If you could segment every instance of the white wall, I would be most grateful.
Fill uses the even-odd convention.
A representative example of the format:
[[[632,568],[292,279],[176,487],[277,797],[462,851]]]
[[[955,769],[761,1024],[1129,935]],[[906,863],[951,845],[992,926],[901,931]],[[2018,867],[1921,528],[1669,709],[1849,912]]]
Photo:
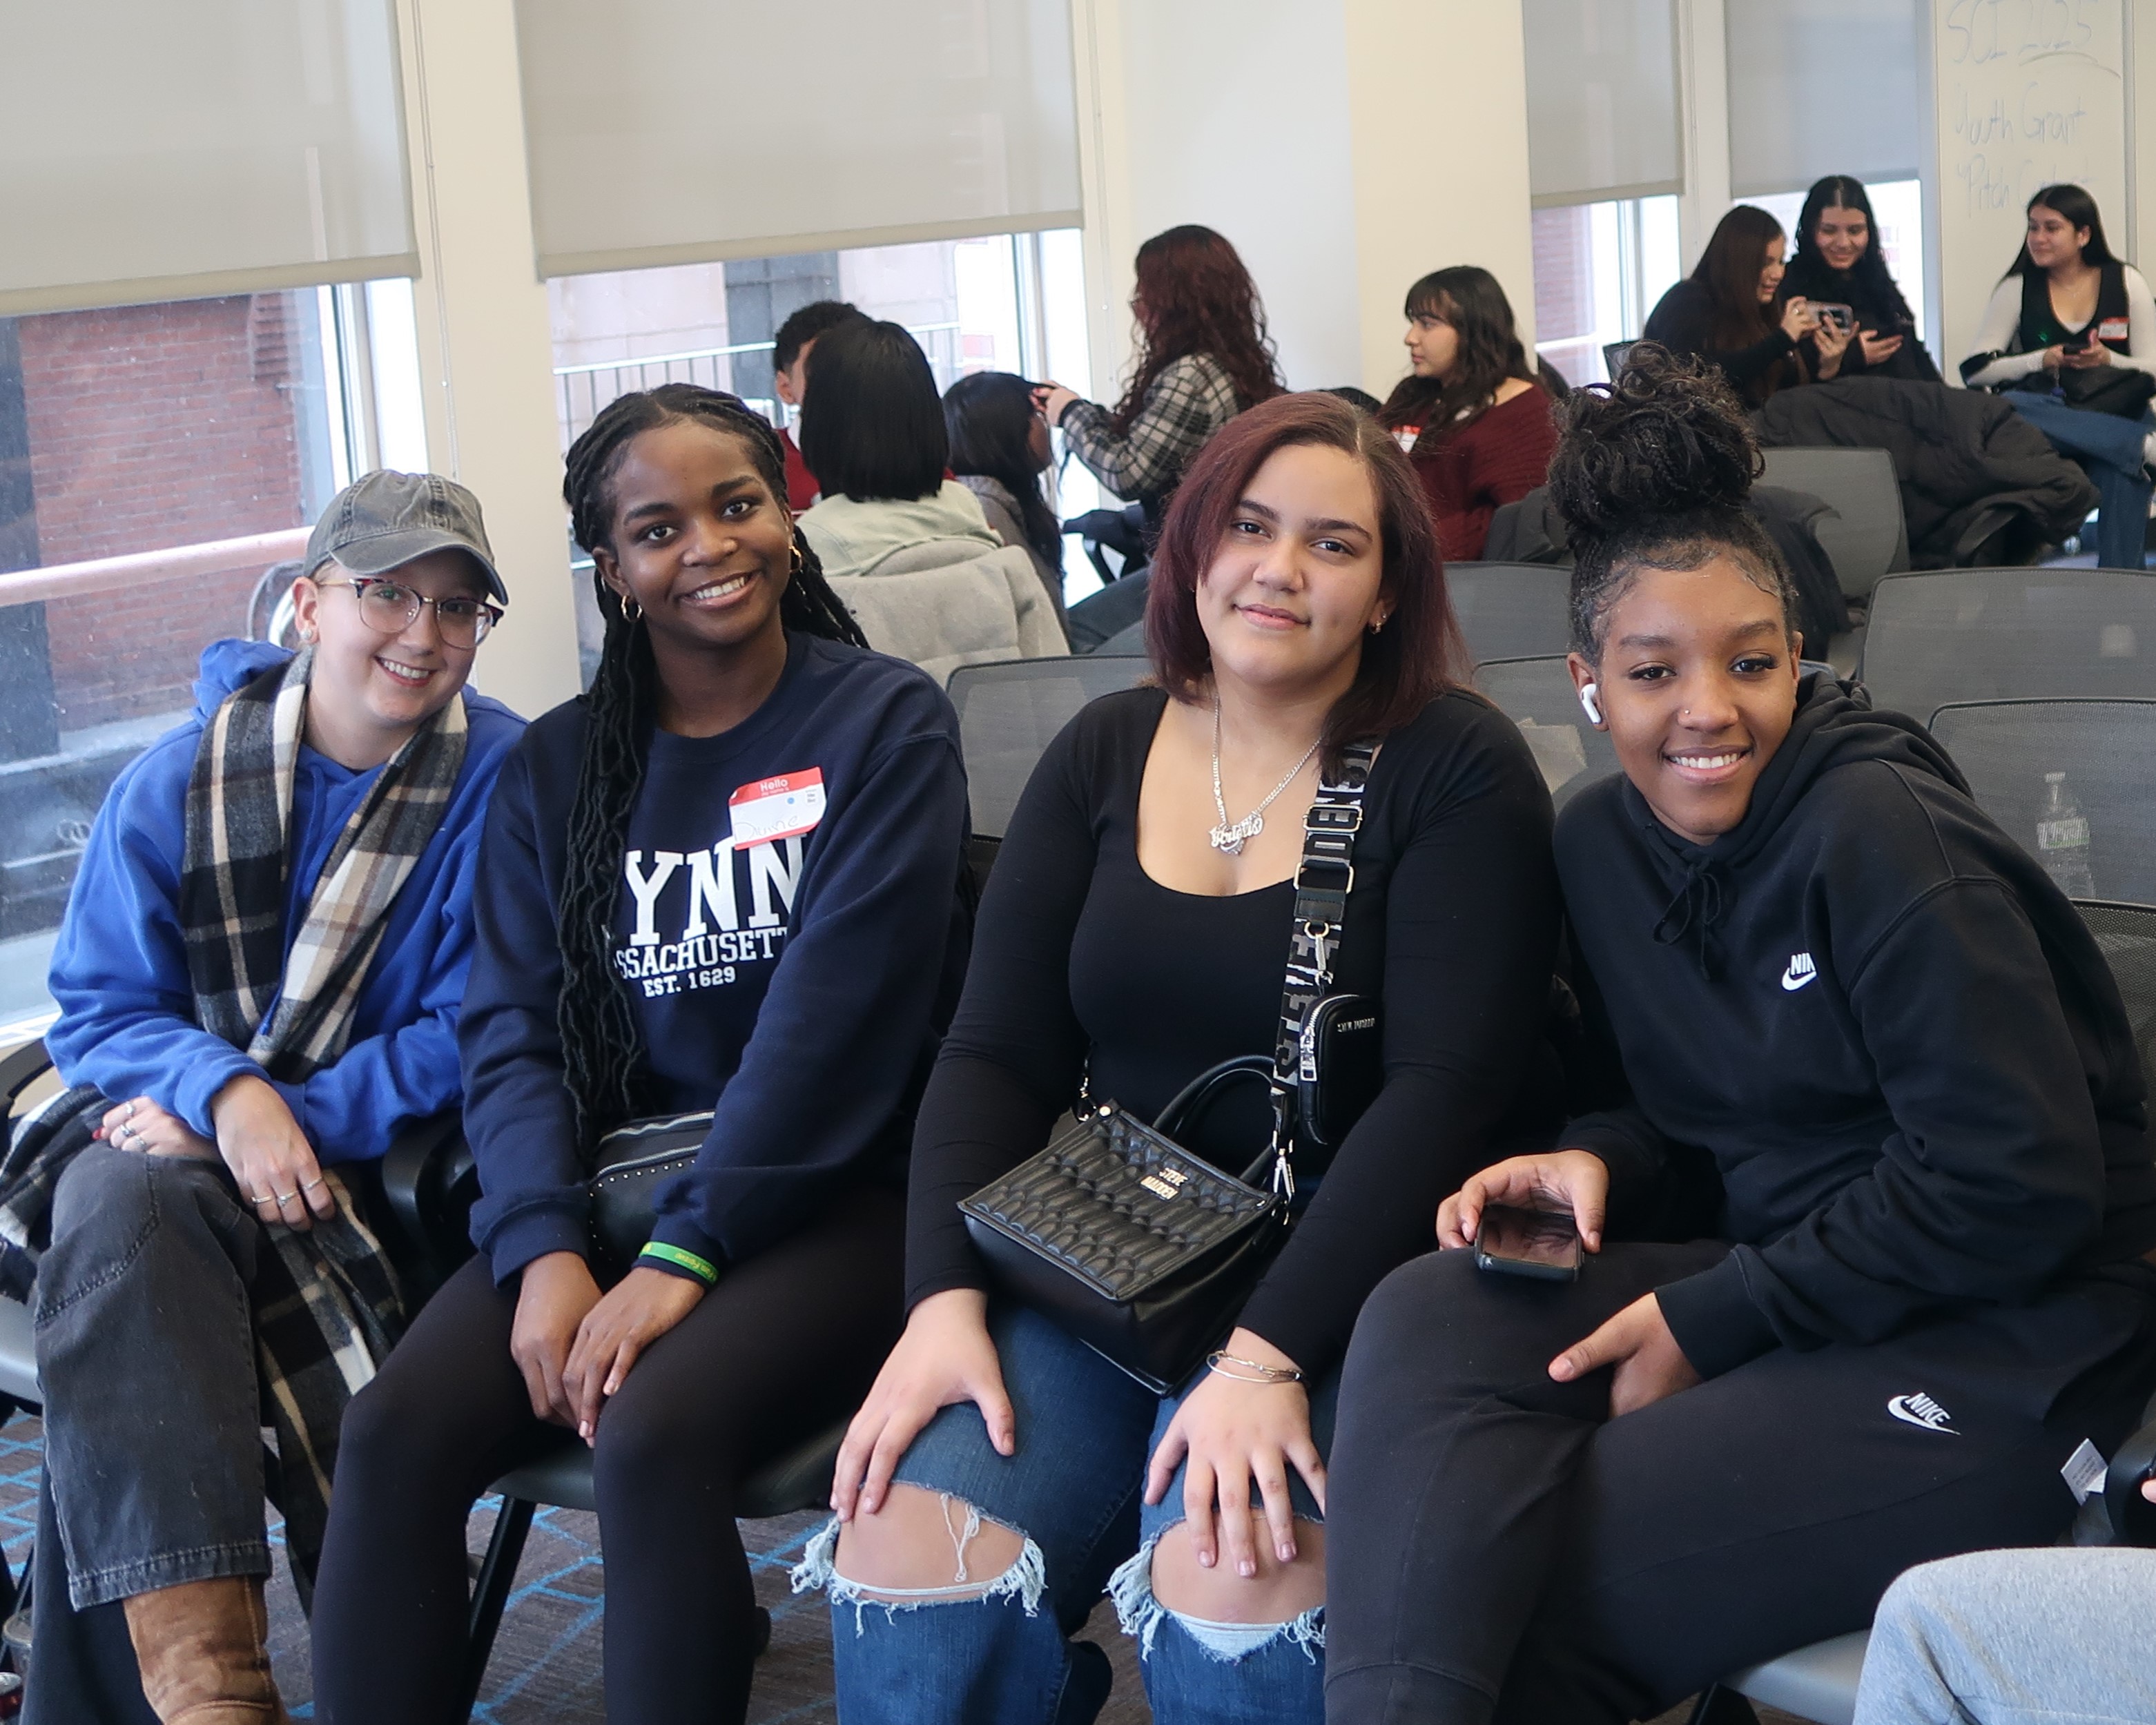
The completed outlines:
[[[399,0],[398,11],[421,271],[413,295],[430,465],[469,486],[480,498],[496,560],[511,595],[506,619],[480,650],[474,684],[531,717],[578,692],[578,655],[552,372],[552,350],[547,292],[536,274],[511,0]]]
[[[1527,172],[1524,55],[1516,0],[1073,0],[1096,391],[1112,399],[1130,360],[1132,258],[1142,240],[1178,222],[1211,225],[1235,243],[1258,283],[1291,388],[1354,383],[1383,395],[1403,372],[1401,302],[1416,277],[1446,264],[1478,262],[1498,275],[1531,342],[1533,298]]]

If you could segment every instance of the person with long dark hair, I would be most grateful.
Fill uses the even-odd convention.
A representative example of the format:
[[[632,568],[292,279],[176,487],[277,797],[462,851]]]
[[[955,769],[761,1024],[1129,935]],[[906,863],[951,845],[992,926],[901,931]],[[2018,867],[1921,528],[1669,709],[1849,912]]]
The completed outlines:
[[[1496,509],[1524,497],[1543,482],[1556,438],[1553,403],[1517,336],[1509,302],[1494,275],[1468,264],[1434,271],[1411,286],[1405,304],[1410,370],[1378,411],[1378,417],[1409,454],[1427,495],[1442,554],[1449,561],[1479,558]]]
[[[1156,523],[1184,470],[1208,439],[1233,416],[1281,393],[1283,388],[1258,290],[1233,244],[1210,228],[1186,223],[1152,237],[1137,252],[1132,309],[1141,341],[1137,363],[1128,388],[1114,409],[1101,407],[1053,381],[1036,387],[1036,398],[1050,426],[1062,429],[1069,449],[1114,495],[1143,506],[1149,522]]]
[[[2136,1426],[2156,1356],[2156,1191],[2137,1036],[2095,936],[2037,862],[1979,810],[1955,765],[1916,721],[1871,709],[1861,687],[1802,665],[1788,572],[1743,501],[1762,463],[1740,403],[1707,368],[1650,352],[1573,401],[1549,481],[1574,550],[1570,671],[1588,721],[1609,732],[1621,772],[1579,793],[1556,822],[1555,850],[1589,1036],[1622,1062],[1606,1107],[1574,1117],[1545,1153],[1502,1161],[1468,1179],[1436,1212],[1439,1250],[1393,1274],[1366,1304],[1346,1362],[1332,1465],[1328,1721],[1605,1725],[1651,1717],[1737,1669],[1867,1625],[1887,1585],[1910,1564],[1977,1548],[2052,1542],[2076,1508],[2060,1470],[2084,1444],[2107,1454]],[[1477,1265],[1501,1207],[1556,1214],[1573,1278],[1530,1281]]]
[[[1823,321],[1807,299],[1784,296],[1785,234],[1773,215],[1754,206],[1738,204],[1724,214],[1691,275],[1671,286],[1648,319],[1642,336],[1677,354],[1698,356],[1713,363],[1748,403],[1757,407],[1778,389],[1836,377],[1851,337],[1835,323]],[[1809,368],[1798,350],[1807,341],[1816,347],[1817,364]]]
[[[1327,394],[1280,398],[1235,419],[1199,456],[1169,511],[1148,593],[1147,641],[1159,685],[1095,701],[1053,743],[1023,793],[984,897],[977,958],[920,1117],[911,1184],[907,1328],[850,1432],[835,1471],[836,1521],[813,1542],[796,1585],[825,1585],[834,1600],[839,1709],[850,1725],[1082,1725],[1106,1698],[1108,1663],[1098,1647],[1070,1640],[1106,1586],[1139,1650],[1154,1717],[1166,1724],[1322,1717],[1326,1463],[1332,1374],[1367,1289],[1424,1244],[1427,1209],[1488,1151],[1531,1081],[1555,943],[1547,791],[1517,729],[1466,686],[1468,669],[1419,487],[1393,439],[1368,414]],[[1019,1300],[994,1291],[955,1203],[1039,1150],[1082,1086],[1151,1118],[1188,1082],[1222,1060],[1275,1049],[1293,932],[1306,820],[1320,783],[1340,783],[1356,744],[1379,744],[1368,776],[1350,899],[1337,952],[1306,947],[1342,991],[1382,997],[1383,1081],[1209,1368],[1165,1399]],[[1198,1153],[1240,1168],[1264,1152],[1270,1116],[1260,1086],[1248,1111],[1229,1101],[1192,1129]]]
[[[958,482],[973,493],[990,526],[1007,545],[1027,550],[1060,620],[1064,617],[1063,541],[1060,521],[1043,489],[1052,454],[1046,423],[1034,403],[1032,383],[1011,373],[979,371],[958,378],[943,395],[943,408],[950,443],[950,465]]]
[[[918,669],[866,649],[785,506],[783,451],[770,426],[732,396],[675,383],[612,402],[570,449],[565,488],[578,540],[590,549],[608,634],[592,691],[537,720],[503,773],[480,860],[477,951],[459,1024],[469,1134],[484,1193],[471,1217],[477,1255],[438,1292],[350,1412],[314,1619],[317,1712],[341,1725],[461,1721],[467,1658],[465,1516],[490,1480],[559,1428],[589,1444],[607,1569],[606,1716],[619,1725],[743,1718],[757,1642],[754,1591],[733,1518],[738,1482],[853,1406],[900,1326],[902,1168],[912,1106],[962,967],[969,925],[960,887],[966,801],[954,713]],[[601,1140],[629,1122],[706,1111],[710,1125],[692,1168],[659,1186],[649,1242],[608,1286],[593,1255],[589,1183]]]
[[[2156,302],[2143,275],[2111,252],[2095,200],[2080,186],[2064,183],[2043,187],[2030,200],[2024,245],[1990,299],[1971,355],[1961,363],[1964,383],[1996,390],[2097,483],[2101,496],[2097,562],[2102,567],[2142,569],[2156,460],[2156,418],[2148,407],[2156,390]]]
[[[1009,547],[991,527],[973,491],[947,475],[951,446],[944,413],[927,357],[911,333],[896,322],[860,320],[832,329],[818,341],[804,406],[803,454],[824,486],[820,501],[798,518],[803,538],[817,554],[833,592],[882,649],[919,664],[942,682],[958,665],[988,660],[1060,655],[1068,650],[1063,627],[1024,547]]]
[[[1916,336],[1916,321],[1881,251],[1876,219],[1863,182],[1846,176],[1830,176],[1816,182],[1808,193],[1798,220],[1795,256],[1789,261],[1779,290],[1785,298],[1803,298],[1814,305],[1847,305],[1855,337],[1844,349],[1835,376],[1886,376],[1909,381],[1940,382],[1939,372]],[[1809,371],[1819,376],[1821,361],[1815,336],[1807,336],[1800,344]]]

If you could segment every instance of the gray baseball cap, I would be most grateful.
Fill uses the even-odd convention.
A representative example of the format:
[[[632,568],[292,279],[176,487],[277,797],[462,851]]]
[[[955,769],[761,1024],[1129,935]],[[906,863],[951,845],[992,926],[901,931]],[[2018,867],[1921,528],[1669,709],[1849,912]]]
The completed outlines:
[[[381,576],[427,554],[444,550],[459,550],[471,557],[483,571],[490,593],[496,601],[506,605],[509,595],[494,562],[477,498],[467,488],[440,475],[378,470],[361,476],[336,495],[315,526],[305,553],[305,571],[311,575],[331,558],[357,576]]]

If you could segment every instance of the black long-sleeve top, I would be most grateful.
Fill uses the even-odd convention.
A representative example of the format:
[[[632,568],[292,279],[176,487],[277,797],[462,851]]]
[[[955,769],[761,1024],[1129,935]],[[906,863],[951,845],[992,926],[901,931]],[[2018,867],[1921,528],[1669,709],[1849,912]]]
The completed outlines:
[[[1821,675],[1804,684],[1794,726],[1761,776],[1745,821],[1706,848],[1672,836],[1622,778],[1589,788],[1567,805],[1555,845],[1568,915],[1620,1050],[1633,1105],[1573,1122],[1563,1140],[1598,1153],[1611,1169],[1613,1214],[1655,1183],[1718,1170],[1727,1259],[1656,1291],[1673,1335],[1697,1370],[1712,1377],[1774,1348],[1876,1343],[1921,1322],[1977,1307],[2025,1304],[2063,1277],[2125,1262],[2156,1243],[2156,1190],[2134,1036],[2102,954],[2078,914],[2031,858],[1984,817],[1930,735]]]
[[[1712,294],[1705,285],[1686,277],[1673,285],[1658,303],[1645,325],[1642,339],[1656,342],[1675,353],[1703,357],[1719,367],[1738,393],[1756,403],[1771,391],[1767,388],[1769,371],[1796,353],[1796,343],[1779,326],[1760,340],[1735,350],[1717,347],[1714,337],[1715,311]]]
[[[1287,882],[1224,898],[1180,893],[1152,881],[1137,859],[1137,810],[1146,759],[1168,697],[1157,688],[1115,695],[1091,704],[1046,751],[1016,810],[984,897],[963,996],[919,1112],[910,1189],[908,1305],[950,1288],[988,1285],[955,1204],[1040,1148],[1090,1065],[1091,1091],[1150,1118],[1194,1076],[1222,1060],[1271,1050],[1278,1021],[1292,899]],[[1241,1322],[1313,1373],[1337,1358],[1367,1294],[1389,1270],[1430,1246],[1435,1207],[1512,1132],[1529,1130],[1558,922],[1548,794],[1513,724],[1473,695],[1454,692],[1384,740],[1369,783],[1335,989],[1383,998],[1385,1086],[1341,1147],[1291,1238],[1241,1313]],[[1239,1147],[1245,1162],[1262,1148],[1262,1137]]]

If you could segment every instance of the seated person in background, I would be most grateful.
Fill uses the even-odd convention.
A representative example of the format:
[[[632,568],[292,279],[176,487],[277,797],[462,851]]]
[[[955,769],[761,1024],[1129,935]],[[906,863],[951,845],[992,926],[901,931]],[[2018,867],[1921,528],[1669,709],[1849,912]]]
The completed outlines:
[[[1698,356],[1715,364],[1748,405],[1757,407],[1779,388],[1836,377],[1852,336],[1832,322],[1823,322],[1808,300],[1797,296],[1777,303],[1784,280],[1785,236],[1774,216],[1753,206],[1739,204],[1722,217],[1691,275],[1671,285],[1648,319],[1642,336],[1677,354]],[[1810,369],[1797,347],[1807,340],[1816,347],[1817,364]]]
[[[1510,305],[1494,275],[1471,264],[1439,270],[1414,283],[1405,306],[1411,374],[1398,384],[1378,415],[1409,454],[1423,485],[1445,561],[1479,559],[1496,507],[1520,500],[1543,482],[1557,438],[1552,397],[1543,388],[1517,335]]]
[[[2156,1661],[2150,1642],[2156,1628],[2156,1549],[2047,1548],[1973,1553],[1918,1566],[1897,1579],[1881,1602],[1866,1652],[1855,1725],[2107,1725],[2156,1719]],[[2143,1497],[2156,1503],[2156,1479],[2141,1485]]]
[[[161,1720],[282,1721],[264,1645],[264,1580],[271,1570],[260,1427],[277,1427],[288,1549],[304,1581],[312,1572],[347,1385],[377,1364],[404,1318],[363,1206],[374,1164],[402,1126],[457,1105],[461,1091],[454,1030],[472,950],[473,883],[485,807],[522,721],[464,685],[504,593],[474,496],[444,478],[376,471],[342,491],[316,525],[295,592],[301,650],[227,639],[203,653],[197,716],[153,744],[121,774],[94,825],[51,964],[59,1018],[45,1038],[67,1091],[22,1132],[0,1181],[7,1237],[36,1240],[49,1203],[49,1243],[37,1262],[33,1301],[53,1520],[39,1554],[65,1553],[65,1587],[36,1589],[34,1635],[55,1651],[32,1692],[36,1717],[79,1725],[105,1710],[61,1684],[68,1614],[120,1602],[148,1702]],[[259,1334],[249,1317],[282,1306],[288,1315]]]
[[[1743,502],[1758,458],[1740,404],[1711,372],[1653,354],[1635,357],[1615,385],[1578,394],[1550,476],[1576,548],[1572,672],[1589,720],[1609,732],[1622,772],[1573,797],[1557,823],[1555,850],[1589,1024],[1607,1021],[1633,1100],[1570,1123],[1548,1153],[1499,1162],[1439,1209],[1439,1251],[1399,1271],[1370,1296],[1348,1356],[1332,1463],[1328,1722],[1616,1722],[1650,1718],[1734,1669],[1866,1625],[1888,1582],[1909,1564],[1986,1545],[2050,1541],[2076,1509],[2060,1468],[2086,1440],[2107,1453],[2133,1430],[2156,1360],[2156,1184],[2134,1030],[2093,935],[2035,860],[1986,819],[1928,732],[1799,662],[1786,574]],[[1494,1204],[1568,1213],[1590,1257],[1576,1281],[1530,1282],[1479,1269],[1472,1251]]]
[[[785,458],[788,507],[798,516],[814,506],[822,487],[802,456],[793,433],[803,422],[809,356],[819,339],[833,329],[865,316],[850,302],[821,300],[801,307],[785,318],[776,332],[773,353],[774,395],[780,405],[794,409],[794,429],[781,424],[778,429]]]
[[[542,717],[506,766],[480,862],[478,945],[461,1024],[468,1132],[484,1194],[471,1219],[479,1254],[444,1286],[351,1412],[313,1625],[317,1701],[336,1725],[449,1725],[465,1717],[468,1511],[508,1459],[564,1427],[591,1445],[606,1583],[605,1717],[615,1725],[741,1721],[756,1651],[754,1591],[733,1517],[742,1478],[855,1406],[899,1327],[905,1148],[912,1106],[963,968],[969,923],[957,900],[967,797],[952,706],[918,670],[864,649],[784,507],[783,452],[770,426],[730,395],[675,383],[612,402],[571,449],[565,487],[578,542],[593,552],[608,632],[592,691]],[[634,1119],[710,1111],[710,1129],[690,1170],[658,1186],[650,1243],[603,1291],[591,1256],[589,1178],[603,1135]],[[794,817],[755,807],[759,786],[806,774],[821,793]]]
[[[1034,403],[1032,384],[1014,374],[982,371],[961,377],[944,393],[943,406],[952,473],[978,501],[988,523],[1006,545],[1027,550],[1060,622],[1065,617],[1062,562],[1064,545],[1060,521],[1044,491],[1044,477],[1052,454],[1046,424]]]
[[[1065,635],[1026,547],[1005,547],[971,490],[947,476],[950,439],[927,360],[910,333],[896,323],[863,321],[839,327],[819,340],[804,419],[804,455],[825,486],[820,502],[800,518],[801,532],[839,599],[880,649],[921,665],[942,683],[961,664],[1065,654]]]
[[[1211,228],[1188,223],[1152,236],[1137,252],[1132,309],[1140,337],[1140,352],[1131,384],[1113,409],[1088,401],[1052,381],[1037,387],[1036,398],[1050,426],[1061,429],[1070,453],[1114,495],[1142,506],[1148,528],[1157,532],[1168,501],[1192,459],[1215,431],[1236,414],[1283,390],[1258,290],[1231,242]]]
[[[2095,200],[2078,185],[2061,184],[2041,188],[2028,205],[2025,244],[1993,295],[1978,332],[1976,351],[1961,364],[1964,383],[1996,389],[2097,483],[2101,495],[2097,561],[2100,567],[2142,569],[2153,482],[2148,468],[2156,459],[2156,418],[2148,410],[2156,374],[2156,302],[2142,273],[2111,254]]]
[[[812,1543],[795,1582],[831,1592],[839,1712],[850,1725],[1068,1725],[1092,1719],[1106,1692],[1109,1662],[1096,1645],[1070,1640],[1106,1586],[1137,1650],[1159,1725],[1322,1719],[1327,1448],[1334,1373],[1365,1293],[1389,1268],[1425,1248],[1428,1209],[1530,1113],[1556,936],[1548,793],[1517,728],[1465,685],[1468,668],[1419,487],[1390,437],[1363,411],[1316,393],[1276,398],[1236,418],[1200,454],[1170,510],[1148,593],[1150,641],[1161,685],[1095,701],[1052,744],[1025,789],[985,897],[975,963],[921,1110],[910,1180],[909,1323],[848,1435],[835,1471],[836,1522]],[[1039,1150],[1082,1084],[1151,1119],[1182,1086],[1220,1061],[1275,1048],[1306,819],[1318,789],[1362,776],[1348,744],[1374,744],[1335,986],[1383,996],[1383,1080],[1208,1371],[1165,1399],[991,1283],[954,1203]],[[1270,1109],[1230,1104],[1194,1148],[1239,1168],[1264,1156]],[[1304,938],[1296,963],[1328,963]]]
[[[1915,320],[1880,250],[1876,223],[1865,187],[1855,178],[1832,175],[1811,187],[1799,218],[1795,252],[1779,286],[1785,299],[1804,298],[1813,306],[1840,305],[1851,308],[1855,338],[1843,347],[1838,368],[1825,372],[1815,331],[1799,343],[1807,369],[1814,376],[1882,376],[1917,382],[1940,382],[1939,372],[1917,336]]]

